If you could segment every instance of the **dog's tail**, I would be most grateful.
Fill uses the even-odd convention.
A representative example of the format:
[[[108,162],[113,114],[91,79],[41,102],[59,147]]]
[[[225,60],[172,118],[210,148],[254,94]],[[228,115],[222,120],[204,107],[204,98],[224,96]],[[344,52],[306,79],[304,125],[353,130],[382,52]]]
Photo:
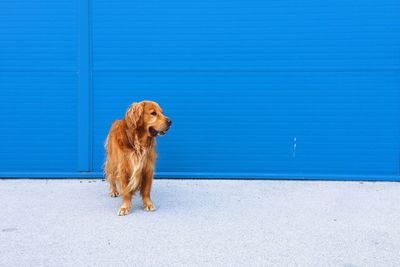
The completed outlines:
[[[109,135],[107,135],[104,145],[105,153],[105,159],[102,167],[103,173],[103,175],[106,180],[108,179],[106,171],[107,161],[107,155],[108,139]]]

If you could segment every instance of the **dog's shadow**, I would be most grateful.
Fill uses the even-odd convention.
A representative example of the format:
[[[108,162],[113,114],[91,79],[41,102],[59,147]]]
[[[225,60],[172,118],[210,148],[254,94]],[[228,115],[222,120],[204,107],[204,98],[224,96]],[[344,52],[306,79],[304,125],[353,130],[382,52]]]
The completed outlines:
[[[219,197],[207,191],[209,190],[194,190],[187,186],[175,186],[166,184],[168,185],[157,186],[153,187],[151,196],[155,206],[157,214],[167,213],[168,214],[187,214],[195,212],[199,208],[203,207],[206,205],[212,208],[214,201],[211,200]],[[132,197],[132,213],[145,212],[143,208],[142,199],[139,192]],[[121,196],[114,198],[107,196],[111,202],[110,207],[113,211],[117,212],[122,202]]]

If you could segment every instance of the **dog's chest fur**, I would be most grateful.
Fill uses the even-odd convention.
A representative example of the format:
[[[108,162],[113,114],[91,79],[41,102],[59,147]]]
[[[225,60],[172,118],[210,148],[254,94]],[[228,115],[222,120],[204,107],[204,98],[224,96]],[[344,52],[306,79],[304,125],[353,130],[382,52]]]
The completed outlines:
[[[140,188],[142,180],[142,173],[144,168],[150,166],[145,166],[145,163],[151,161],[151,154],[154,153],[154,141],[152,140],[150,145],[145,147],[140,144],[135,142],[131,152],[129,154],[129,161],[131,169],[131,174],[129,180],[128,187],[131,191],[136,192]]]

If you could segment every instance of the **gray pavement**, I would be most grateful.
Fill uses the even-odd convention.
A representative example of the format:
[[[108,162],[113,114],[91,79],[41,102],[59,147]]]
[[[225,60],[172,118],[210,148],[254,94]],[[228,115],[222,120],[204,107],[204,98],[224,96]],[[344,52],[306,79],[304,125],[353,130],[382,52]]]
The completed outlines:
[[[341,266],[345,267],[368,266],[400,266],[400,183],[346,182],[280,181],[191,180],[155,180],[153,198],[158,210],[151,213],[143,211],[139,197],[134,198],[132,214],[122,217],[116,215],[121,200],[107,197],[107,183],[99,180],[0,180],[0,266],[311,266]]]

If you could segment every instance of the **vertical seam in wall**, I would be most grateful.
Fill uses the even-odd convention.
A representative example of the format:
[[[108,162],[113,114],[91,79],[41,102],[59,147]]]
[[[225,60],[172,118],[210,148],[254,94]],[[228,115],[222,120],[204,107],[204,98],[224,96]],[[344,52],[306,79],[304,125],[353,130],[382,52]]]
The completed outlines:
[[[90,61],[89,22],[89,0],[78,0],[78,29],[79,27],[78,36],[79,41],[78,48],[78,170],[81,172],[88,172],[92,170],[91,157],[92,159],[91,150],[91,121],[90,117],[91,103],[91,95]]]
[[[89,126],[90,124],[89,131],[89,170],[93,172],[93,68],[92,64],[93,52],[92,46],[93,42],[93,35],[92,18],[93,8],[92,4],[93,4],[92,0],[87,0],[88,2],[88,61],[89,83],[89,104],[88,102],[89,108]]]

